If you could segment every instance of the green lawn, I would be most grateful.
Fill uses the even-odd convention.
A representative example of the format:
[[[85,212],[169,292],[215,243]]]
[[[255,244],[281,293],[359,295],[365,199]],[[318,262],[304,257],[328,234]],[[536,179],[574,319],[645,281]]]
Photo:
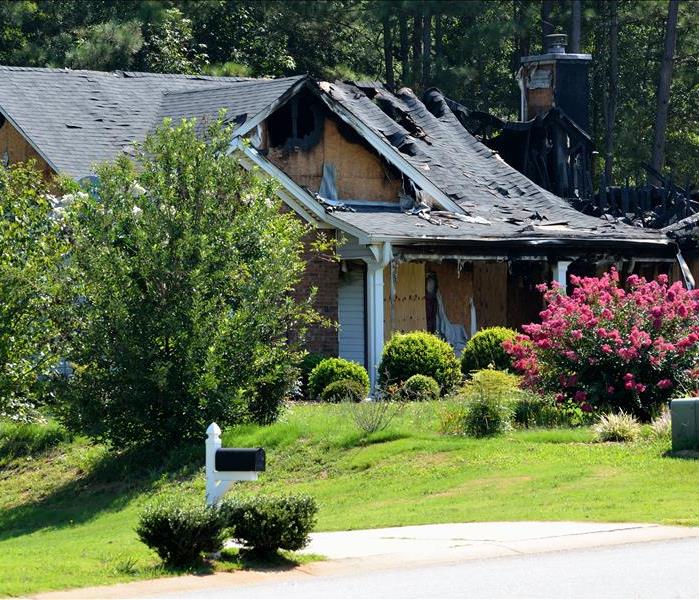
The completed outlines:
[[[286,412],[278,423],[268,427],[243,427],[223,433],[226,445],[262,445],[268,450],[268,470],[258,483],[242,483],[230,493],[245,493],[256,490],[309,492],[320,502],[318,530],[349,529],[424,523],[507,520],[580,520],[652,522],[699,525],[699,461],[668,457],[669,441],[648,441],[625,445],[594,443],[588,429],[516,431],[499,438],[484,440],[444,437],[436,434],[435,405],[415,405],[406,409],[387,430],[366,438],[360,434],[346,408],[335,406],[297,406]],[[77,439],[38,457],[17,459],[1,467],[0,481],[0,594],[15,595],[45,590],[116,582],[166,574],[150,551],[137,540],[133,530],[140,509],[151,495],[175,486],[203,498],[203,447],[178,452],[160,464],[134,456],[115,456],[101,446]]]

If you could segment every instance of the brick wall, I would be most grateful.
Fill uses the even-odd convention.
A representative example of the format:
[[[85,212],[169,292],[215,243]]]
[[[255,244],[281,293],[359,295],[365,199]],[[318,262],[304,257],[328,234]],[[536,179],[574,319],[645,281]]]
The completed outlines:
[[[311,250],[310,245],[319,235],[319,231],[313,231],[307,237],[306,245],[307,249],[304,256],[306,263],[306,269],[301,282],[297,289],[297,298],[307,298],[312,287],[317,288],[314,304],[317,311],[324,317],[331,320],[335,324],[338,318],[339,263],[324,259]],[[317,352],[331,356],[337,356],[338,350],[338,341],[337,330],[336,326],[326,327],[321,324],[315,324],[309,328],[306,347],[311,352]],[[330,230],[324,230],[327,236],[333,236],[334,232]]]

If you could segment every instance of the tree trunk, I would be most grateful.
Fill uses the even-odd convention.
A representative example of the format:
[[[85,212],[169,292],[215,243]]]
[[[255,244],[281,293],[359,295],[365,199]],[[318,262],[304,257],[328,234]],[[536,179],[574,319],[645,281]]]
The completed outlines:
[[[607,185],[613,185],[613,167],[614,135],[618,88],[618,5],[617,0],[609,0],[609,41],[608,74],[607,91],[604,106],[605,130],[605,180]]]
[[[660,71],[657,98],[657,107],[654,131],[654,138],[651,165],[658,173],[662,170],[665,160],[665,147],[667,123],[674,54],[677,36],[678,0],[670,0],[668,8],[668,15],[666,25],[664,51]]]
[[[421,80],[422,64],[422,15],[420,10],[416,8],[413,15],[413,38],[412,42],[413,50],[413,63],[411,75],[412,75],[412,84],[415,89],[420,85]]]
[[[395,88],[395,82],[393,66],[393,47],[390,15],[386,14],[383,17],[383,41],[386,76],[385,82],[388,88],[393,91]]]
[[[581,41],[581,23],[582,19],[581,0],[571,0],[571,18],[568,51],[575,54],[580,53]]]
[[[423,19],[423,62],[422,85],[423,90],[429,86],[431,73],[431,52],[432,42],[431,38],[432,22],[432,16],[429,7],[426,7]]]
[[[435,74],[435,79],[439,79],[439,77],[443,63],[442,61],[443,55],[443,15],[437,14],[435,17],[435,35],[434,46],[435,50],[433,63]]]
[[[547,45],[546,36],[555,32],[551,19],[551,15],[553,4],[553,0],[542,0],[541,5],[541,34],[542,52],[545,53],[547,49]]]
[[[409,51],[409,41],[408,34],[407,15],[402,9],[399,14],[400,49],[401,71],[401,83],[405,85],[409,84],[410,78]]]

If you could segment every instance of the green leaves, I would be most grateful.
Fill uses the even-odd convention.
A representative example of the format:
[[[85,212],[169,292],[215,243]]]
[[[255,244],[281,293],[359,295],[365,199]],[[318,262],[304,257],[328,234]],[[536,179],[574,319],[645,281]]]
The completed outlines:
[[[294,303],[291,294],[303,271],[301,240],[307,229],[293,214],[281,214],[272,186],[244,170],[227,151],[231,132],[222,119],[214,122],[202,136],[196,134],[194,121],[165,125],[143,142],[134,161],[124,157],[99,168],[100,197],[84,197],[72,204],[69,217],[73,241],[70,266],[74,298],[81,298],[70,305],[72,345],[66,352],[79,367],[76,376],[62,389],[60,411],[72,427],[99,435],[121,446],[147,442],[172,443],[200,437],[207,423],[231,424],[247,420],[269,421],[275,417],[282,398],[294,378],[303,335],[291,344],[286,335],[297,323],[302,335],[305,323],[317,317],[306,303]]]

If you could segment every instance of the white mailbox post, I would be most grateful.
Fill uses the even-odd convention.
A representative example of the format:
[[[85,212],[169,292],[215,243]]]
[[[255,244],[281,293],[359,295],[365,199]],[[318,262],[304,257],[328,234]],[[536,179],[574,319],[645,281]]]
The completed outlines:
[[[207,428],[206,453],[206,504],[211,506],[217,503],[235,481],[247,481],[258,480],[258,473],[265,470],[265,451],[261,448],[222,448],[221,431],[217,423],[213,423]]]

